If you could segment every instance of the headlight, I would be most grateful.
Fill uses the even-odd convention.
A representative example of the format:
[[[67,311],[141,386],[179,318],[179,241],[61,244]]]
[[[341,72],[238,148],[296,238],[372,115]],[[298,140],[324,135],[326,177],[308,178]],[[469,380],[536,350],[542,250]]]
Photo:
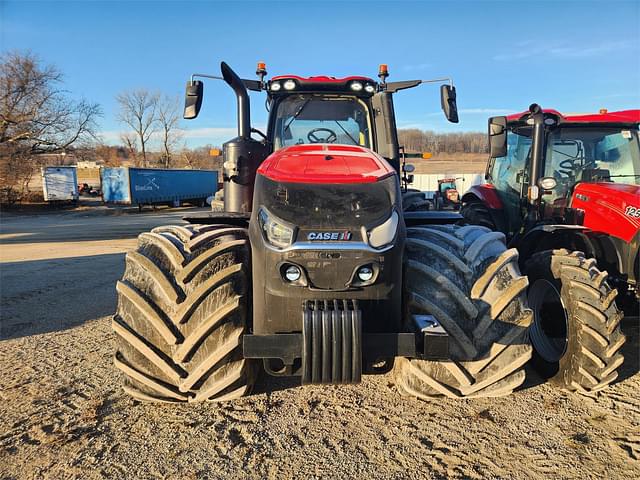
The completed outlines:
[[[381,248],[391,243],[395,237],[399,221],[399,217],[396,211],[393,212],[389,219],[382,224],[374,228],[368,232],[368,240],[370,245],[375,248]]]
[[[352,84],[351,82],[350,88],[355,91],[361,91],[363,88],[363,84],[359,82],[353,82]]]
[[[296,85],[296,83],[292,80],[288,80],[284,82],[284,86],[283,84],[285,90],[291,90],[295,89]]]
[[[374,93],[375,91],[375,87],[372,85],[369,84],[365,86],[365,91],[369,93]]]
[[[281,84],[277,82],[275,82],[270,85],[270,90],[273,91],[279,91],[281,88]]]
[[[557,180],[553,177],[544,177],[539,180],[539,184],[542,189],[545,190],[550,190],[554,189],[557,185]]]
[[[277,247],[283,248],[288,246],[292,243],[294,230],[291,226],[287,225],[281,220],[271,214],[264,209],[260,209],[258,216],[259,223],[266,238],[271,244]]]

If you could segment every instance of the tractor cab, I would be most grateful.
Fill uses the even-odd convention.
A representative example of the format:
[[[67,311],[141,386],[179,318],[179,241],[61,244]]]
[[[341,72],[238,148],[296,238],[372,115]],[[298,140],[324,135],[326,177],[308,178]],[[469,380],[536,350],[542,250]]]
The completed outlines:
[[[538,110],[490,119],[491,145],[491,156],[485,175],[492,196],[502,205],[505,211],[503,228],[511,237],[524,227],[531,207],[535,205],[535,222],[542,220],[564,223],[566,215],[575,213],[571,208],[576,199],[575,195],[581,184],[599,184],[606,189],[615,188],[610,184],[626,184],[637,185],[640,181],[640,144],[638,138],[638,124],[640,120],[640,111],[632,110],[609,113],[603,110],[597,114],[564,115],[554,110],[542,110],[536,106]],[[482,188],[477,188],[465,197],[467,201],[472,198]],[[536,115],[539,119],[536,125]]]
[[[260,164],[271,154],[289,147],[311,144],[336,144],[361,147],[371,150],[386,160],[403,180],[408,179],[398,141],[392,95],[401,90],[412,88],[424,83],[441,83],[441,105],[446,118],[453,123],[458,122],[455,88],[449,78],[387,82],[389,72],[386,65],[379,65],[378,81],[362,76],[352,76],[341,78],[322,76],[303,77],[295,75],[282,75],[266,79],[266,65],[260,62],[256,71],[259,80],[241,79],[224,61],[221,66],[222,77],[194,73],[187,85],[184,118],[191,119],[197,116],[202,103],[203,82],[194,78],[199,77],[222,79],[232,87],[238,99],[238,137],[226,143],[223,152],[224,162],[225,212],[250,212],[256,173]],[[266,134],[250,127],[248,90],[267,93],[266,103],[269,114]],[[262,138],[257,141],[251,134],[256,134]]]

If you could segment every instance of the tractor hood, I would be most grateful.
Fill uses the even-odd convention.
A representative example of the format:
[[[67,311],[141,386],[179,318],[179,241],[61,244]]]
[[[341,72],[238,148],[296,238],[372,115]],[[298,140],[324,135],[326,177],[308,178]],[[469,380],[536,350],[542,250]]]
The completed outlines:
[[[589,183],[585,182],[576,184],[572,197],[571,206],[585,211],[584,225],[592,230],[604,232],[628,242],[634,237],[640,228],[640,185],[618,184],[610,182]]]
[[[276,182],[323,184],[348,184],[373,183],[394,175],[395,171],[382,157],[372,151],[362,147],[353,145],[317,144],[306,144],[287,147],[277,151],[268,157],[259,167],[258,173]]]
[[[353,233],[353,238],[361,237],[361,229],[382,224],[390,218],[394,210],[401,211],[399,178],[394,169],[381,157],[367,149],[356,146],[319,144],[291,146],[278,151],[268,157],[260,166],[256,179],[253,204],[254,211],[265,210],[271,215],[302,230],[309,228],[336,228],[347,229]]]

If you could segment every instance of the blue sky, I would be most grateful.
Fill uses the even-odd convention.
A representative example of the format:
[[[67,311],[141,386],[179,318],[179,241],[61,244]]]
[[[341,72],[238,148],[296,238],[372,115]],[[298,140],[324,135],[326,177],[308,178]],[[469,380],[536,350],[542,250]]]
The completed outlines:
[[[603,106],[611,110],[640,107],[640,1],[600,1],[396,2],[242,2],[105,1],[65,2],[0,1],[0,50],[28,49],[65,72],[65,87],[75,95],[101,104],[105,113],[100,125],[106,141],[115,142],[123,127],[116,122],[115,94],[124,90],[142,87],[182,96],[186,80],[192,72],[219,73],[219,61],[225,60],[244,77],[253,79],[257,60],[266,61],[270,75],[286,74],[347,76],[352,74],[376,77],[378,63],[388,63],[392,80],[453,76],[457,89],[461,123],[449,125],[440,113],[437,87],[425,85],[395,95],[398,126],[447,131],[485,130],[487,116],[523,110],[533,101],[566,112],[596,111]],[[205,84],[205,99],[201,115],[195,120],[182,122],[188,145],[218,144],[235,135],[235,101],[231,90],[221,82],[210,81]],[[253,125],[260,127],[267,123],[263,96],[254,93],[252,97]]]

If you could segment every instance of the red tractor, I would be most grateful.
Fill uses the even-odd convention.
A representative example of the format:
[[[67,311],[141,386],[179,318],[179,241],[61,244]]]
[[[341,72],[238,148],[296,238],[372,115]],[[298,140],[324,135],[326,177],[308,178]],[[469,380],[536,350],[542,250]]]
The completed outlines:
[[[534,351],[534,364],[541,373],[567,389],[585,392],[601,390],[615,379],[623,358],[620,349],[625,340],[620,328],[621,310],[630,315],[637,315],[639,293],[640,195],[640,151],[638,133],[640,110],[582,115],[563,115],[554,110],[543,110],[534,103],[527,112],[489,119],[490,160],[485,171],[487,183],[472,187],[462,198],[462,214],[468,223],[486,226],[505,233],[511,246],[519,250],[521,267],[529,279],[528,298],[535,315],[530,335]]]
[[[461,203],[458,190],[457,189],[456,182],[457,178],[446,178],[438,180],[438,188],[434,195],[433,199],[436,210],[446,209],[447,208],[455,210],[459,210]]]
[[[223,145],[224,211],[188,218],[190,225],[160,227],[140,236],[137,250],[127,255],[124,277],[118,284],[118,308],[112,324],[117,336],[116,366],[124,373],[124,389],[137,399],[152,401],[224,401],[249,393],[260,365],[271,376],[298,376],[303,384],[339,384],[360,382],[362,374],[383,373],[393,369],[398,390],[404,395],[463,397],[506,395],[524,381],[524,366],[531,356],[528,328],[533,314],[525,305],[527,280],[518,271],[516,250],[506,248],[504,235],[479,226],[457,226],[460,216],[455,212],[404,211],[400,179],[403,175],[392,101],[394,93],[426,81],[387,82],[387,66],[381,66],[379,82],[367,77],[302,77],[289,74],[265,80],[266,69],[259,63],[257,80],[241,79],[227,64],[221,63],[222,78],[236,93],[238,108],[238,136]],[[266,93],[269,116],[266,134],[251,128],[248,90]],[[196,118],[202,102],[203,83],[192,78],[187,85],[185,118]],[[455,89],[448,83],[441,86],[441,102],[447,119],[457,121]]]

